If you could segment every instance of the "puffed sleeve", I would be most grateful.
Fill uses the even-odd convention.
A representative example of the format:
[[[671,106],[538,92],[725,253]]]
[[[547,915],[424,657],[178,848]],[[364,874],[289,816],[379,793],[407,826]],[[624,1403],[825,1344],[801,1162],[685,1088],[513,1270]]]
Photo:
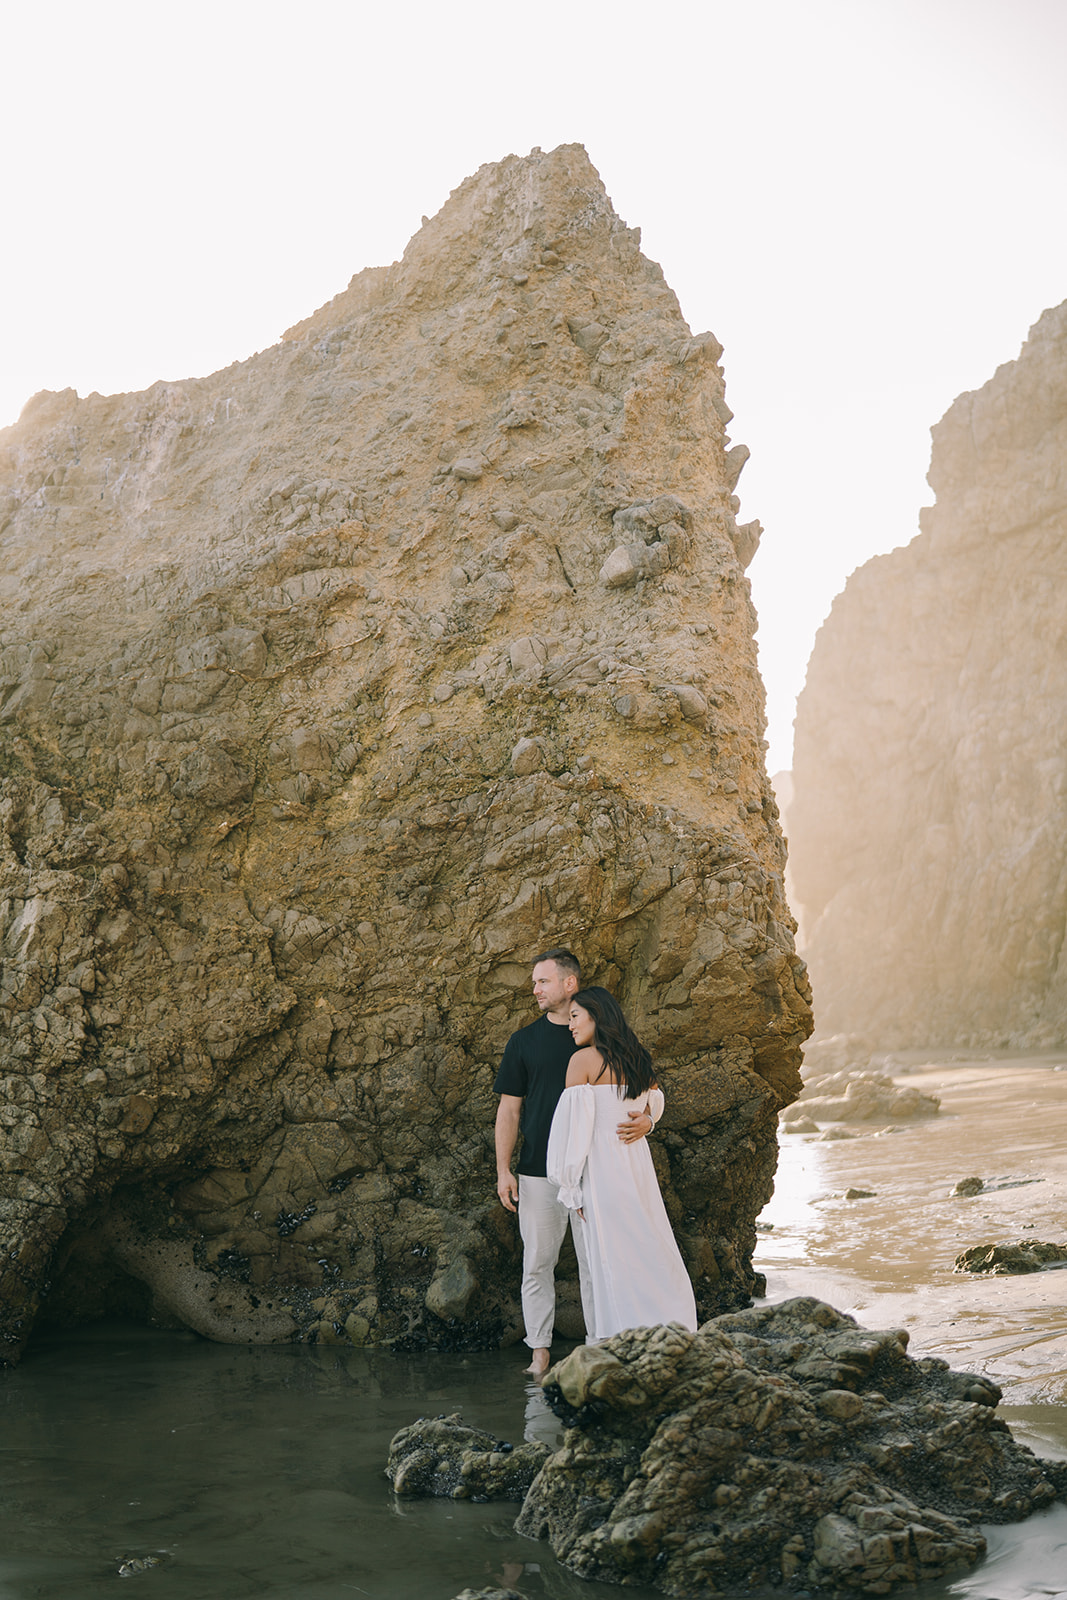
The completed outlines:
[[[582,1207],[581,1180],[591,1142],[595,1119],[594,1089],[591,1085],[583,1084],[564,1089],[556,1108],[550,1130],[547,1157],[547,1174],[549,1181],[559,1186],[559,1201],[569,1209],[576,1210]]]
[[[654,1125],[661,1119],[665,1108],[665,1099],[662,1090],[657,1087],[648,1091],[646,1105]]]

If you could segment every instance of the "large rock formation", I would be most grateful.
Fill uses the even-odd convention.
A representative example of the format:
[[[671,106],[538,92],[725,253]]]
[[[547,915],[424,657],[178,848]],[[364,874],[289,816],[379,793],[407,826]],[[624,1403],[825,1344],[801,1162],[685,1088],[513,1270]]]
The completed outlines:
[[[1039,1048],[1067,1039],[1067,744],[1062,707],[1067,693],[1067,655],[1062,646],[1067,584],[1067,315],[1067,304],[1041,316],[1016,362],[1003,366],[981,390],[961,396],[934,430],[930,480],[938,503],[921,514],[922,533],[906,547],[870,561],[852,576],[818,636],[797,710],[794,801],[789,808],[790,862],[818,1003],[820,1032],[858,1031],[885,1047],[949,1043]]]
[[[39,394],[0,439],[2,981],[4,1254],[0,1275],[3,1351],[16,1355],[42,1302],[54,1318],[125,1309],[231,1341],[296,1337],[491,1342],[517,1334],[517,1238],[495,1195],[491,1144],[493,1067],[509,1030],[529,1018],[529,961],[546,943],[567,942],[623,999],[662,1067],[670,1108],[655,1150],[671,1211],[705,1311],[743,1302],[753,1288],[754,1218],[771,1191],[777,1109],[793,1097],[810,1011],[782,889],[783,847],[762,758],[762,699],[744,566],[759,528],[737,526],[735,484],[747,450],[728,446],[719,344],[689,334],[673,294],[613,210],[583,150],[572,146],[486,167],[460,187],[394,266],[368,271],[273,349],[211,377],[115,397]]]

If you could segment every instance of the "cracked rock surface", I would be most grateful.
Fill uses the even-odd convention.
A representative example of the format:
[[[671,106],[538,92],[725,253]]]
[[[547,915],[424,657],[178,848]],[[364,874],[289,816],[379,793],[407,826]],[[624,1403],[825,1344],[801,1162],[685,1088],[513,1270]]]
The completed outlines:
[[[481,168],[389,267],[369,270],[273,348],[212,376],[112,397],[41,393],[0,437],[0,1211],[0,1352],[14,1360],[39,1314],[67,1322],[116,1311],[222,1338],[491,1345],[519,1335],[517,1230],[495,1198],[491,1081],[506,1035],[534,1015],[528,996],[530,958],[553,942],[578,949],[590,979],[615,989],[656,1056],[669,1106],[653,1149],[668,1205],[704,1314],[745,1303],[756,1284],[753,1221],[771,1193],[777,1111],[799,1092],[799,1046],[810,1030],[809,992],[783,891],[784,847],[762,757],[763,705],[745,563],[760,529],[737,521],[742,447],[729,445],[720,346],[710,333],[693,338],[658,267],[645,258],[577,145]],[[580,1333],[576,1283],[563,1276],[560,1328]]]

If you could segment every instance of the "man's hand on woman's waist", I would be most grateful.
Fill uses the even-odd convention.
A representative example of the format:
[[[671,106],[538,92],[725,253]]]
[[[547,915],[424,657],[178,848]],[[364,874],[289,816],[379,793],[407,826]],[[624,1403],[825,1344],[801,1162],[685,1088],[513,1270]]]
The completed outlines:
[[[647,1110],[629,1111],[627,1121],[617,1125],[617,1135],[621,1141],[627,1143],[636,1142],[645,1137],[650,1133],[655,1125],[654,1120]]]

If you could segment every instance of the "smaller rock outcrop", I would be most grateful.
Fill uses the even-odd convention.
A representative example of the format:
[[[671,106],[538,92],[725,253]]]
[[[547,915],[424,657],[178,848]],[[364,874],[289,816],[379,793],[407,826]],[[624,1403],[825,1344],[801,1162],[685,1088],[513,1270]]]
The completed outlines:
[[[955,1259],[953,1270],[957,1272],[991,1275],[1015,1275],[1036,1272],[1047,1266],[1067,1263],[1067,1243],[1052,1243],[1033,1240],[1004,1245],[985,1244],[973,1247],[959,1254]]]
[[[835,1072],[847,1070],[866,1070],[871,1063],[872,1047],[869,1041],[860,1034],[839,1034],[811,1038],[804,1044],[802,1073],[806,1081]]]
[[[489,1587],[476,1590],[468,1588],[459,1593],[453,1600],[527,1600],[520,1592],[512,1589],[503,1589],[496,1587]]]
[[[969,1175],[959,1180],[949,1192],[949,1198],[973,1198],[1004,1190],[1028,1186],[1046,1181],[1043,1177],[1025,1177],[1005,1176],[985,1178],[977,1175]]]
[[[940,1110],[939,1097],[924,1094],[912,1087],[900,1087],[889,1076],[877,1072],[845,1070],[807,1079],[800,1098],[782,1114],[783,1125],[787,1128],[798,1122],[896,1122],[906,1118],[934,1115]]]
[[[550,1452],[548,1446],[538,1441],[527,1442],[517,1448],[485,1431],[465,1425],[459,1413],[432,1419],[422,1418],[396,1434],[391,1443],[385,1472],[398,1496],[432,1496],[480,1500],[501,1499],[522,1500]]]
[[[818,1123],[863,1122],[895,1123],[910,1118],[938,1113],[940,1098],[895,1083],[892,1077],[873,1068],[870,1042],[856,1034],[839,1034],[808,1041],[804,1048],[803,1089],[797,1100],[780,1114],[783,1130],[791,1132],[816,1132]]]

